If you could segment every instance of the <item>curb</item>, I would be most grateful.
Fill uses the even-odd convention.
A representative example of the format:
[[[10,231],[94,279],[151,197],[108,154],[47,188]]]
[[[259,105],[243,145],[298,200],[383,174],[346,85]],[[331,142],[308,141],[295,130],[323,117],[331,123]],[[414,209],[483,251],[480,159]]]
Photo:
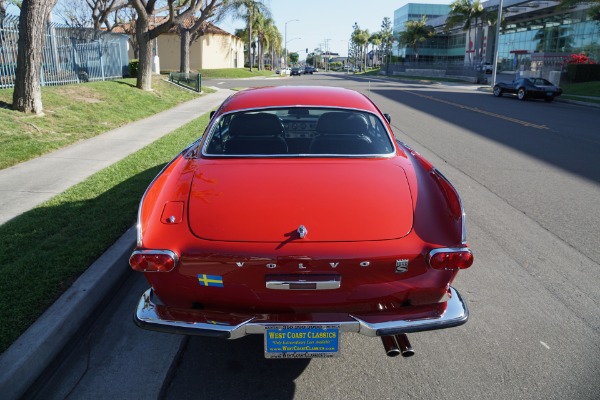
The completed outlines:
[[[0,357],[0,391],[3,399],[20,399],[67,345],[105,299],[106,295],[121,282],[133,270],[122,267],[126,264],[136,241],[136,230],[133,226],[122,236],[79,277],[64,294],[48,308]]]

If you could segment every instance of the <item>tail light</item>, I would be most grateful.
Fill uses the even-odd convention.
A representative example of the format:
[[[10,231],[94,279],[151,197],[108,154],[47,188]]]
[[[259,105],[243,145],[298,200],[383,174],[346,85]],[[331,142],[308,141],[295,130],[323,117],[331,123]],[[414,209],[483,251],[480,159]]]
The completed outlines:
[[[129,263],[132,269],[139,272],[168,272],[174,269],[177,263],[178,259],[176,254],[169,250],[135,250],[132,254],[129,260]]]
[[[439,270],[453,270],[469,268],[473,263],[473,255],[471,250],[467,248],[438,248],[440,249],[435,249],[430,252],[427,257],[428,264],[433,268]]]

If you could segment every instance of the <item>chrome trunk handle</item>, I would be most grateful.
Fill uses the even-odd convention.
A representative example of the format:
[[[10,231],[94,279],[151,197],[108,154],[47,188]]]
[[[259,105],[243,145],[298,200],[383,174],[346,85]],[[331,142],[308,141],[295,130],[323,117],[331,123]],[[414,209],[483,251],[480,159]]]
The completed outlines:
[[[341,276],[339,275],[267,275],[265,281],[267,289],[282,290],[330,290],[340,288],[341,282]]]

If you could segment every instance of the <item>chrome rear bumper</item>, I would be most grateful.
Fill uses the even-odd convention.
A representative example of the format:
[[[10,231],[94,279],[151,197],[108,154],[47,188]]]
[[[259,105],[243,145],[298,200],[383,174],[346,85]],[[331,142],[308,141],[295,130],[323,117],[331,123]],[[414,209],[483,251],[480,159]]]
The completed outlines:
[[[170,315],[168,307],[161,305],[159,300],[154,296],[152,289],[148,289],[141,297],[134,316],[134,321],[139,327],[150,330],[179,334],[209,336],[230,339],[236,339],[251,334],[264,334],[265,327],[275,325],[307,324],[312,325],[340,325],[340,332],[350,332],[359,333],[371,337],[392,335],[449,328],[459,326],[467,322],[468,318],[468,309],[460,295],[454,288],[450,288],[446,310],[440,315],[433,318],[403,319],[401,314],[389,316],[382,321],[378,318],[379,322],[368,322],[365,318],[350,314],[344,320],[323,320],[319,318],[315,320],[288,322],[275,321],[266,315],[248,316],[238,315],[233,317],[234,323],[207,319],[201,322],[194,322],[178,320],[164,315]]]

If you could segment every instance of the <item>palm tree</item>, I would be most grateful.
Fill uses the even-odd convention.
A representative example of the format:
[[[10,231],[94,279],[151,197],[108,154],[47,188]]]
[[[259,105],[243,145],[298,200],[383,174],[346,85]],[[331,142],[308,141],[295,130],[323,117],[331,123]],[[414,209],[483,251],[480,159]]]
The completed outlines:
[[[250,71],[252,72],[252,60],[251,53],[253,38],[253,24],[258,13],[262,14],[266,17],[270,17],[270,11],[266,5],[262,0],[231,0],[227,6],[235,11],[235,13],[238,17],[243,18],[246,22],[247,31],[248,57]]]
[[[353,26],[353,32],[351,36],[351,41],[355,49],[356,49],[355,60],[357,55],[360,60],[361,60],[361,64],[366,68],[366,53],[365,49],[368,44],[369,34],[368,30],[361,30],[356,22]]]
[[[273,33],[273,29],[277,30],[275,23],[273,19],[269,17],[266,17],[261,13],[256,14],[254,27],[255,27],[258,45],[258,54],[259,64],[258,66],[260,70],[264,69],[264,58],[265,52],[269,47],[269,40]]]
[[[281,34],[274,23],[268,25],[265,31],[264,37],[265,39],[265,49],[270,52],[271,64],[271,68],[276,68],[275,64],[279,54],[281,54],[282,37]]]
[[[470,32],[472,27],[475,28],[475,47],[474,51],[479,51],[478,56],[481,56],[481,50],[479,45],[477,32],[480,21],[482,22],[487,18],[487,14],[482,4],[481,0],[456,0],[449,5],[451,9],[446,20],[446,30],[461,25],[463,30],[468,32],[469,41],[470,41]],[[471,51],[471,41],[469,43],[469,51]],[[474,60],[470,59],[472,63]]]
[[[390,62],[390,55],[392,50],[392,46],[394,39],[393,31],[392,27],[392,23],[389,17],[386,17],[382,20],[380,33],[382,42],[382,48],[383,54],[387,55],[387,61]]]
[[[405,30],[399,33],[399,41],[402,46],[410,46],[415,55],[415,59],[418,63],[418,54],[419,46],[429,38],[435,36],[435,32],[434,28],[427,24],[426,16],[422,16],[421,20],[414,20],[408,21],[405,25]]]
[[[371,65],[373,68],[376,60],[378,61],[377,56],[379,52],[379,48],[382,42],[381,34],[380,32],[376,32],[370,36],[368,40],[372,47],[373,54],[372,65]]]

